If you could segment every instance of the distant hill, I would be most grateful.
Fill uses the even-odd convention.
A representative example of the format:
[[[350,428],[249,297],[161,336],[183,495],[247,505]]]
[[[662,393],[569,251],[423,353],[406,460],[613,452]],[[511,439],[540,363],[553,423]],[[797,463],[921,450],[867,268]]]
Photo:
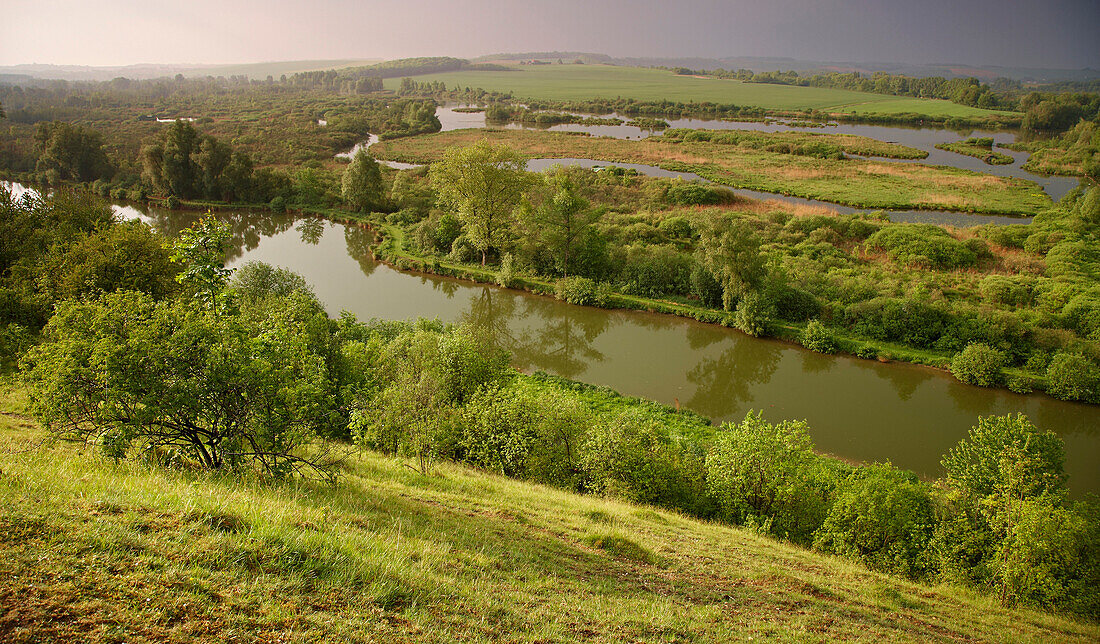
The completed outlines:
[[[686,67],[692,69],[749,69],[755,72],[794,70],[800,72],[858,72],[868,74],[880,71],[911,76],[975,77],[985,80],[1002,77],[1033,83],[1079,82],[1100,79],[1100,69],[1048,69],[1013,67],[959,65],[935,65],[830,61],[810,61],[779,57],[737,57],[715,58],[687,57],[614,57],[599,53],[566,51],[539,52],[501,53],[482,56],[468,61],[474,64],[509,63],[535,60],[549,63],[581,61],[586,64],[603,64],[643,67]],[[174,64],[143,64],[101,67],[73,65],[27,64],[0,67],[0,84],[30,84],[31,79],[85,81],[102,81],[122,77],[137,80],[182,75],[186,77],[219,76],[247,76],[254,79],[263,79],[270,75],[277,78],[283,74],[349,68],[371,68],[388,76],[400,73],[411,75],[431,72],[421,63],[427,60],[466,61],[452,58],[414,58],[383,62],[379,59],[308,60],[216,65]]]
[[[381,59],[340,59],[336,60],[310,60],[217,65],[180,64],[176,65],[144,64],[99,67],[75,65],[26,64],[11,66],[0,66],[0,82],[12,83],[7,77],[15,75],[40,79],[82,81],[103,81],[121,77],[137,80],[174,76],[179,73],[187,77],[246,75],[251,78],[262,79],[269,75],[276,77],[285,74],[360,66],[377,63]]]

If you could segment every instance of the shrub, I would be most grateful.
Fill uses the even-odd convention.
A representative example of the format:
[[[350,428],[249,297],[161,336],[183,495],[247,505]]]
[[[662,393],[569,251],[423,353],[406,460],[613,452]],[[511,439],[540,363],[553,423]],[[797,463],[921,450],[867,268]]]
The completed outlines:
[[[607,291],[591,279],[583,277],[572,276],[557,280],[555,287],[556,297],[571,304],[591,306],[605,306],[607,302]]]
[[[591,430],[583,449],[583,461],[588,480],[586,485],[591,491],[624,498],[630,501],[689,511],[693,511],[706,504],[701,459],[671,440],[667,426],[660,420],[635,409],[628,409],[615,417],[596,424]]]
[[[800,342],[807,348],[816,352],[828,354],[835,353],[837,349],[836,341],[827,328],[819,320],[811,320],[802,331],[799,337]]]
[[[697,297],[704,306],[715,308],[722,307],[722,302],[723,290],[721,285],[707,269],[699,264],[695,264],[690,275],[691,289],[693,295]]]
[[[1097,365],[1084,355],[1073,353],[1060,352],[1055,355],[1047,369],[1047,390],[1050,395],[1063,400],[1068,400],[1090,402],[1100,402],[1100,376]]]
[[[899,264],[910,266],[923,266],[942,269],[969,267],[977,264],[979,253],[965,243],[955,239],[942,228],[931,224],[898,224],[881,229],[869,237],[865,243],[868,248],[884,251],[891,259]]]
[[[669,203],[683,205],[711,205],[721,203],[723,195],[719,190],[701,183],[695,182],[674,181],[666,193],[666,198]]]
[[[774,314],[774,307],[764,294],[757,291],[752,291],[742,298],[738,304],[734,316],[734,324],[736,328],[754,337],[760,337],[768,334]]]
[[[951,362],[951,371],[959,381],[969,384],[988,387],[999,384],[1002,379],[1002,371],[1006,361],[1003,353],[982,343],[970,343],[965,349],[954,356]]]
[[[661,221],[658,225],[658,229],[670,239],[687,239],[691,238],[693,234],[693,230],[689,222],[683,217],[675,216],[677,217],[670,217]]]
[[[805,423],[789,421],[773,424],[764,421],[760,413],[749,412],[740,424],[723,424],[719,436],[706,458],[707,488],[718,504],[720,516],[741,525],[750,520],[776,534],[807,544],[825,516],[827,490],[831,486],[813,451],[813,446]]]
[[[814,539],[814,548],[860,561],[872,569],[917,578],[922,577],[928,568],[927,549],[935,529],[936,517],[930,490],[911,473],[898,470],[887,464],[860,467],[840,485],[837,497]]]

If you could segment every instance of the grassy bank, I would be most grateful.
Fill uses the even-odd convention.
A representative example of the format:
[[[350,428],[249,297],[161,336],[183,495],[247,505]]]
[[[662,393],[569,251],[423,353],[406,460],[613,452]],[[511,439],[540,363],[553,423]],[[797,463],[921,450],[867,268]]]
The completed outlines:
[[[774,152],[707,141],[686,141],[657,137],[638,141],[525,130],[454,130],[454,131],[378,143],[371,152],[381,159],[414,163],[429,163],[439,160],[448,147],[466,146],[482,139],[507,144],[530,158],[585,158],[608,162],[648,164],[675,171],[692,172],[722,185],[839,203],[859,208],[951,210],[1010,215],[1034,215],[1052,203],[1033,181],[993,176],[955,168],[910,163],[898,164],[866,159],[829,159]]]
[[[1005,165],[1013,163],[1014,159],[1008,155],[993,151],[992,146],[993,141],[990,137],[985,139],[972,138],[956,142],[936,144],[935,148],[980,159],[990,165]]]
[[[0,639],[12,642],[69,641],[378,641],[395,642],[510,641],[914,641],[1096,641],[1097,627],[1035,612],[999,608],[993,600],[949,587],[928,587],[869,572],[859,566],[797,548],[739,529],[692,520],[674,513],[578,495],[445,464],[428,476],[419,475],[399,461],[367,453],[353,455],[338,486],[274,485],[108,461],[72,444],[42,444],[43,434],[24,414],[19,390],[5,386],[0,421]]]
[[[752,106],[778,110],[796,110],[813,109],[826,112],[873,113],[888,114],[913,113],[936,117],[986,118],[1007,113],[964,106],[941,100],[907,98],[827,88],[801,87],[679,75],[663,70],[601,65],[571,65],[515,66],[515,71],[464,71],[416,76],[418,82],[443,82],[448,87],[478,87],[489,91],[512,92],[517,98],[556,101],[569,101],[619,97],[647,101],[706,102]],[[400,86],[400,79],[395,78],[384,81],[386,89],[397,90]]]
[[[376,258],[399,270],[427,273],[485,284],[497,284],[498,274],[493,268],[418,254],[407,247],[405,233],[399,226],[339,216],[336,212],[315,214],[346,223],[372,226],[380,238],[373,250]],[[900,361],[949,371],[953,352],[918,348],[895,342],[876,340],[854,334],[839,328],[831,328],[832,333],[841,352],[883,362]],[[690,318],[701,322],[733,327],[733,314],[684,300],[651,298],[612,292],[605,303],[606,308],[644,311]],[[555,284],[547,278],[518,273],[510,279],[509,288],[554,297]],[[801,345],[800,336],[807,323],[777,320],[770,325],[774,338]],[[1017,368],[1007,367],[1004,371],[1006,377],[1026,377],[1035,389],[1044,390],[1046,386],[1044,379]],[[757,208],[768,209],[769,203],[759,202]]]

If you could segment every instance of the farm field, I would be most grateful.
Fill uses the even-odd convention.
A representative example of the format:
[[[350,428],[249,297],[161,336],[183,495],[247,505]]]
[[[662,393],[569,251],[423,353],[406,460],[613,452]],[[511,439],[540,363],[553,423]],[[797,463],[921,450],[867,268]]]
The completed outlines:
[[[512,93],[519,99],[556,100],[563,101],[622,97],[645,101],[708,102],[760,107],[778,110],[797,110],[812,109],[830,112],[875,113],[892,114],[912,112],[937,117],[983,118],[1007,113],[964,106],[941,100],[908,98],[827,88],[802,87],[675,75],[666,70],[598,65],[568,65],[515,66],[515,71],[465,71],[415,76],[418,82],[442,81],[450,88],[457,86]],[[386,89],[399,89],[401,78],[384,80]]]

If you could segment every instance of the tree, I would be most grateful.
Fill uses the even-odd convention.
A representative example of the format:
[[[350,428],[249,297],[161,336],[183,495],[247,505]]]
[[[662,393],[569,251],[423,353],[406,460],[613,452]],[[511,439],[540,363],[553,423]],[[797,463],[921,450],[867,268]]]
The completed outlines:
[[[342,176],[342,195],[345,202],[357,212],[367,213],[381,205],[384,197],[384,186],[379,164],[366,151],[361,149],[356,154]]]
[[[978,498],[1009,494],[1019,497],[1030,497],[1045,494],[1061,495],[1065,492],[1064,449],[1061,439],[1052,432],[1039,430],[1023,415],[979,417],[978,422],[964,439],[945,455],[941,463],[947,472],[947,479],[950,484]]]
[[[195,298],[208,309],[216,309],[226,286],[233,271],[224,266],[225,255],[230,246],[231,233],[228,225],[214,219],[209,211],[206,218],[200,220],[196,226],[182,230],[174,246],[172,261],[184,264],[184,270],[177,275],[178,282],[192,289]]]
[[[464,225],[466,237],[482,255],[482,266],[486,264],[489,251],[500,249],[513,222],[513,211],[519,203],[529,182],[524,157],[510,147],[482,140],[472,146],[450,149],[445,152],[443,160],[430,166],[430,178],[442,201],[455,209]]]
[[[56,179],[71,180],[86,182],[111,176],[113,170],[104,150],[102,138],[97,132],[86,130],[80,126],[58,121],[37,123],[34,138],[40,154],[36,167],[38,172],[56,173]]]
[[[142,455],[215,470],[254,467],[278,478],[297,472],[331,476],[333,461],[311,447],[334,417],[334,403],[324,359],[311,350],[303,322],[323,312],[306,299],[287,298],[278,315],[265,316],[253,326],[236,316],[223,316],[209,310],[197,309],[183,299],[159,303],[145,294],[118,291],[95,301],[64,301],[43,332],[45,340],[23,360],[36,415],[55,436],[93,443],[113,458]]]
[[[825,505],[819,486],[821,472],[813,452],[813,445],[805,422],[784,421],[775,425],[764,421],[761,412],[749,412],[740,424],[725,423],[715,444],[706,457],[707,484],[709,492],[717,501],[720,515],[736,523],[756,522],[769,528],[775,534],[786,535],[796,541],[807,542],[824,517]]]
[[[750,225],[746,222],[722,217],[701,228],[696,260],[712,274],[722,287],[722,302],[725,310],[732,311],[740,299],[750,291],[756,289],[763,281],[766,275],[765,260],[760,251],[760,240]]]
[[[592,225],[601,217],[601,211],[590,208],[588,202],[576,194],[576,188],[567,170],[558,168],[544,176],[544,182],[551,194],[547,200],[533,211],[532,218],[537,233],[552,255],[558,268],[564,277],[569,277],[570,261],[583,243],[584,237],[592,233]]]

